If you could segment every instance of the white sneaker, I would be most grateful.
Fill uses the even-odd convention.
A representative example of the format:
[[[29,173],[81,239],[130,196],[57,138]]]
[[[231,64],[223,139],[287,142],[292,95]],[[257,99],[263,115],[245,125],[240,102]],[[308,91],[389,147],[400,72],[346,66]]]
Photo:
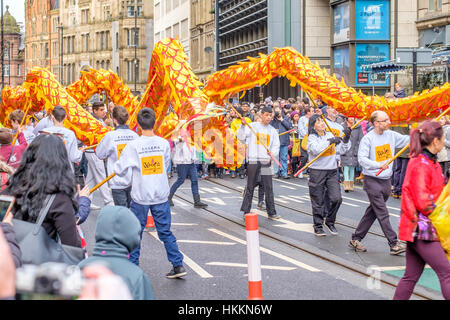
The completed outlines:
[[[297,178],[302,179],[303,177],[303,173],[300,173],[297,177]]]
[[[92,210],[99,210],[102,208],[98,206],[93,204],[92,202],[90,208]]]

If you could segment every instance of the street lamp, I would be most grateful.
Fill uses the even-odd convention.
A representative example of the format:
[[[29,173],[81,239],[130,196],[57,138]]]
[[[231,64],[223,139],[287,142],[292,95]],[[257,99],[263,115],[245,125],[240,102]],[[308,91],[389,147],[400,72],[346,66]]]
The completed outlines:
[[[58,29],[58,34],[60,45],[60,53],[59,51],[60,59],[59,76],[59,80],[62,85],[63,81],[63,40],[63,24],[61,23],[59,23],[59,16],[58,18],[58,25],[55,27]],[[59,32],[59,29],[60,30],[62,31]]]
[[[4,16],[3,7],[3,0],[1,0],[1,41],[1,66],[2,70],[1,75],[2,91],[3,91],[4,85],[4,27],[3,29],[4,25],[3,14]]]
[[[135,9],[134,13],[135,19],[134,38],[134,87],[135,95],[137,92],[137,50],[137,45],[138,47],[137,40],[138,42],[137,35],[137,7],[135,4]]]

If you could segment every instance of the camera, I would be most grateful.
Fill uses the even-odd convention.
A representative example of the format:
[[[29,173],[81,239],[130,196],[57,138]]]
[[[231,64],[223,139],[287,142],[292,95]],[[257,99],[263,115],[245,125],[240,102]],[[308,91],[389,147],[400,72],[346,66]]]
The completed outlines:
[[[56,296],[63,298],[73,299],[79,295],[85,281],[82,275],[82,270],[75,265],[69,265],[61,263],[50,262],[40,265],[24,265],[16,270],[16,292],[22,294],[32,294]]]

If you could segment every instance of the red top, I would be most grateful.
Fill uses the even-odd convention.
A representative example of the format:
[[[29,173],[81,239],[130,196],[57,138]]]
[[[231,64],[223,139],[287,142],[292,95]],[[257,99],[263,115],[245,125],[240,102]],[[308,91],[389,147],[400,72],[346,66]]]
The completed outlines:
[[[21,131],[18,136],[18,140],[19,144],[14,147],[14,150],[11,155],[12,148],[11,144],[6,145],[2,145],[0,148],[0,160],[4,161],[5,163],[9,160],[8,164],[15,169],[19,166],[21,161],[22,155],[25,150],[27,147],[27,143],[23,133]]]
[[[401,211],[401,215],[399,227],[399,239],[405,241],[414,242],[414,237],[413,233],[417,231],[418,214],[419,212],[426,216],[432,213],[436,202],[444,187],[444,178],[441,167],[436,160],[436,156],[425,150],[418,157],[410,159],[407,169],[402,189]]]

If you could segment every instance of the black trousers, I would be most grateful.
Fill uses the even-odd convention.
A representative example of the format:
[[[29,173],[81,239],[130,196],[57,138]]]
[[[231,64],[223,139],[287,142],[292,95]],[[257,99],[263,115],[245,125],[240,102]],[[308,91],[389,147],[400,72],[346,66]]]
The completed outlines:
[[[308,160],[308,155],[307,151],[302,148],[300,148],[301,152],[300,159],[299,158],[300,163],[298,169],[300,169],[304,167],[307,164]],[[306,170],[308,170],[307,168]],[[306,174],[306,171],[305,172]]]
[[[409,158],[402,158],[398,157],[394,162],[393,169],[393,177],[392,181],[393,189],[393,194],[397,195],[401,195],[402,191],[402,187],[403,183],[406,173],[407,166],[409,161]]]
[[[310,169],[309,172],[309,183],[308,183],[311,202],[312,206],[314,228],[323,228],[324,218],[328,224],[335,224],[336,216],[342,202],[340,187],[337,177],[337,169],[330,170]],[[325,189],[327,189],[330,207],[326,216],[324,211],[325,205]]]
[[[258,177],[259,175],[262,183],[265,196],[265,202],[268,215],[276,215],[273,191],[272,178],[271,163],[267,164],[263,164],[259,162],[255,163],[250,162],[247,166],[247,184],[245,189],[243,202],[241,206],[241,210],[245,213],[249,213],[251,209],[253,197],[254,190],[258,182]],[[261,189],[261,184],[258,188]]]
[[[393,229],[390,222],[388,208],[387,210],[386,202],[390,196],[391,186],[391,179],[381,179],[369,176],[364,176],[364,185],[363,187],[366,192],[370,202],[369,206],[366,210],[355,231],[352,235],[352,240],[357,240],[362,241],[375,221],[378,220],[382,230],[388,241],[390,247],[394,246],[397,242],[397,234]]]
[[[129,208],[130,208],[131,200],[131,185],[130,187],[123,189],[111,189],[112,196],[114,203],[115,206],[123,206]]]

